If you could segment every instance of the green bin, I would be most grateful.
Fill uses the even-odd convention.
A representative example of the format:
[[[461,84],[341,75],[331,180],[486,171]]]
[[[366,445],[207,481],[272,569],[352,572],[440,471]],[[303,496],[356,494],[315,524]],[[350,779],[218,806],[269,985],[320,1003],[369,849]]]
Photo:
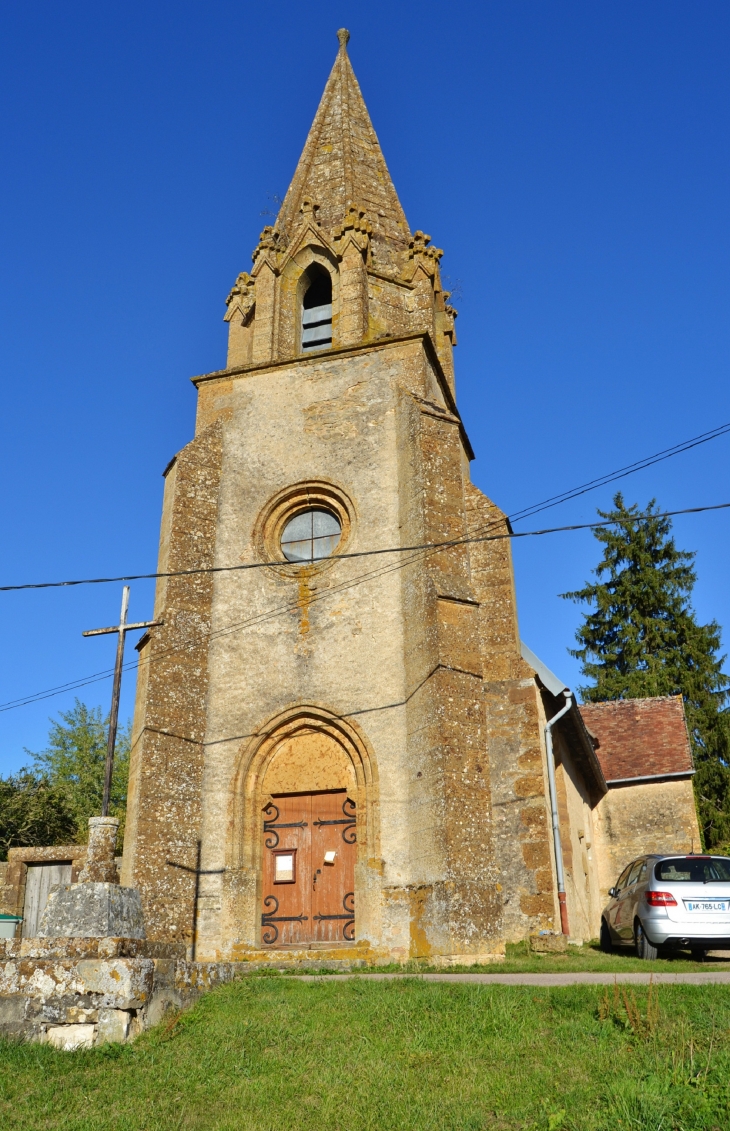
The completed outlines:
[[[17,925],[22,922],[22,917],[12,915],[0,914],[0,939],[10,939],[15,938]]]

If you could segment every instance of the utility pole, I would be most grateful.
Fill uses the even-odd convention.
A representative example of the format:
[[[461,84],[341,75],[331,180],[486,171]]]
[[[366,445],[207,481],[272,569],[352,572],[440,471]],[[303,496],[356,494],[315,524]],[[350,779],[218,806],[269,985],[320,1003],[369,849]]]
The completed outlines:
[[[145,629],[163,624],[162,620],[127,624],[127,615],[130,590],[129,586],[124,586],[122,600],[120,621],[119,625],[82,632],[85,637],[117,633],[118,637],[109,725],[102,810],[101,816],[108,817],[108,812],[111,788],[117,727],[126,632],[134,630]]]

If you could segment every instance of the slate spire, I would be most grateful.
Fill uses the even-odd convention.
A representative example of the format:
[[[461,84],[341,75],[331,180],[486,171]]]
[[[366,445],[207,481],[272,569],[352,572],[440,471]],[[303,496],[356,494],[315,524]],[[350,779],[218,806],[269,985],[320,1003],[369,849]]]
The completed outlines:
[[[332,231],[342,223],[350,203],[364,209],[371,228],[374,258],[381,266],[397,266],[400,256],[408,247],[410,231],[347,53],[349,31],[341,29],[337,32],[340,47],[293,178],[277,218],[276,228],[283,233],[291,233],[296,228],[304,202],[308,200],[318,206],[317,219],[325,230]]]

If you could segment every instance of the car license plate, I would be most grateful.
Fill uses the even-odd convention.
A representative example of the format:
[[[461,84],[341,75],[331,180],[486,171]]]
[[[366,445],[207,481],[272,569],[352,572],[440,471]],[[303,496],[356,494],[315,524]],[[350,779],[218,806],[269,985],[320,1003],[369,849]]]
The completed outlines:
[[[686,908],[689,912],[719,913],[728,912],[730,905],[728,901],[696,900],[684,900]]]

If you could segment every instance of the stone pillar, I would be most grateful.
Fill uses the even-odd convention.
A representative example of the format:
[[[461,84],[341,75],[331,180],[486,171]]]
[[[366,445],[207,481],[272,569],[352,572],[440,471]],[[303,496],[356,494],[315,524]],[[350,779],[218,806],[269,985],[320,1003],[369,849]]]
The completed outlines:
[[[256,277],[256,307],[253,328],[252,361],[257,364],[269,361],[275,357],[277,280],[275,272],[268,261],[264,261]]]
[[[115,859],[116,840],[120,821],[113,817],[90,817],[89,822],[89,839],[85,866],[79,876],[78,883],[118,883],[119,879]]]

